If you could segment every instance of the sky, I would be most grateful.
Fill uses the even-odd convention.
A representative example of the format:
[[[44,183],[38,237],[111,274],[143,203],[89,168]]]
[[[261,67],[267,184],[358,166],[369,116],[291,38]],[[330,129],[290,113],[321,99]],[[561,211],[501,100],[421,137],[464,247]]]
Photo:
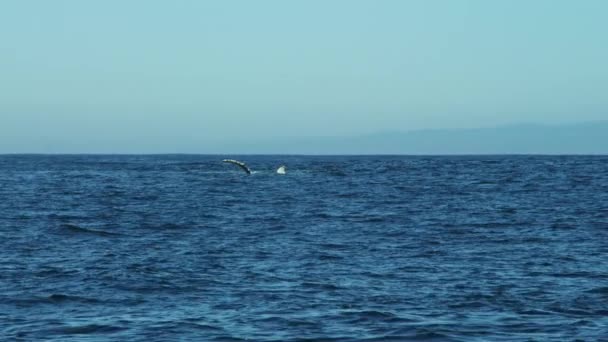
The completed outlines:
[[[6,0],[0,7],[0,152],[121,152],[125,151],[162,152],[194,151],[201,142],[240,139],[360,135],[386,131],[488,127],[528,122],[554,124],[608,119],[608,2],[603,0],[522,0],[500,1],[474,0],[213,0],[115,0],[93,1],[69,0]]]

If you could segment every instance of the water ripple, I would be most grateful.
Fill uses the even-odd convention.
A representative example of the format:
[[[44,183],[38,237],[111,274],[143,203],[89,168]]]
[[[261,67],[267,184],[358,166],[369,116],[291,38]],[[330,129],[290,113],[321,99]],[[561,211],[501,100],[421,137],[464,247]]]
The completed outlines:
[[[219,156],[13,156],[0,157],[0,340],[70,340],[349,341],[600,341],[608,336],[608,229],[608,158],[599,156],[485,156],[423,157],[377,156],[360,157],[242,156],[256,172],[248,176],[223,164]],[[274,169],[282,163],[290,168],[286,176],[277,176]]]

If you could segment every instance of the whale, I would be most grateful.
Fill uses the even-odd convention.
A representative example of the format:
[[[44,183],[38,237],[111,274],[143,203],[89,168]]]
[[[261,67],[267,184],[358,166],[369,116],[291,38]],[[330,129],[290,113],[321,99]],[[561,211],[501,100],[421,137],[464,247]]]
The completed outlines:
[[[277,174],[286,174],[286,167],[285,165],[281,165],[276,171]]]
[[[238,166],[242,169],[248,174],[251,174],[252,172],[246,164],[240,161],[239,161],[232,159],[224,159],[223,162],[230,163]]]

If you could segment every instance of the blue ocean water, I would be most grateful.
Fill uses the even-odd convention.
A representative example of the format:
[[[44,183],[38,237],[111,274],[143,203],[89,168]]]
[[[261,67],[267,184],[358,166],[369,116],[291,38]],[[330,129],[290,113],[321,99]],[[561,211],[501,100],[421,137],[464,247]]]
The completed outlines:
[[[323,157],[289,156],[229,156],[246,161],[255,173],[248,176],[236,166],[220,162],[226,156],[174,155],[152,156],[70,156],[0,155],[0,340],[101,341],[168,341],[179,340],[242,341],[608,341],[608,156],[463,156],[459,157],[345,156]],[[282,163],[288,166],[287,175],[279,175],[273,170]]]

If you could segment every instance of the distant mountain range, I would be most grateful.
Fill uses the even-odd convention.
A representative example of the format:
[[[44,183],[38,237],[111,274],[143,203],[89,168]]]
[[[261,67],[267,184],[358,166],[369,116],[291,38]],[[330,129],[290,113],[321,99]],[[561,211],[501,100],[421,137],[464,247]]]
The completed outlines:
[[[273,139],[252,142],[248,141],[220,144],[221,153],[258,154],[406,154],[410,155],[445,154],[608,154],[608,121],[586,123],[557,125],[523,124],[497,127],[493,128],[424,130],[400,132],[386,132],[362,136],[346,137],[307,137]]]
[[[524,124],[487,128],[465,129],[446,129],[382,132],[367,135],[344,137],[294,137],[272,138],[212,138],[184,136],[148,137],[131,136],[127,138],[123,137],[82,137],[78,139],[67,137],[54,137],[20,138],[0,135],[0,153],[24,153],[137,154],[144,153],[151,154],[178,153],[235,155],[240,154],[265,154],[352,155],[375,154],[428,155],[473,154],[608,154],[608,120],[588,123],[553,125]]]

